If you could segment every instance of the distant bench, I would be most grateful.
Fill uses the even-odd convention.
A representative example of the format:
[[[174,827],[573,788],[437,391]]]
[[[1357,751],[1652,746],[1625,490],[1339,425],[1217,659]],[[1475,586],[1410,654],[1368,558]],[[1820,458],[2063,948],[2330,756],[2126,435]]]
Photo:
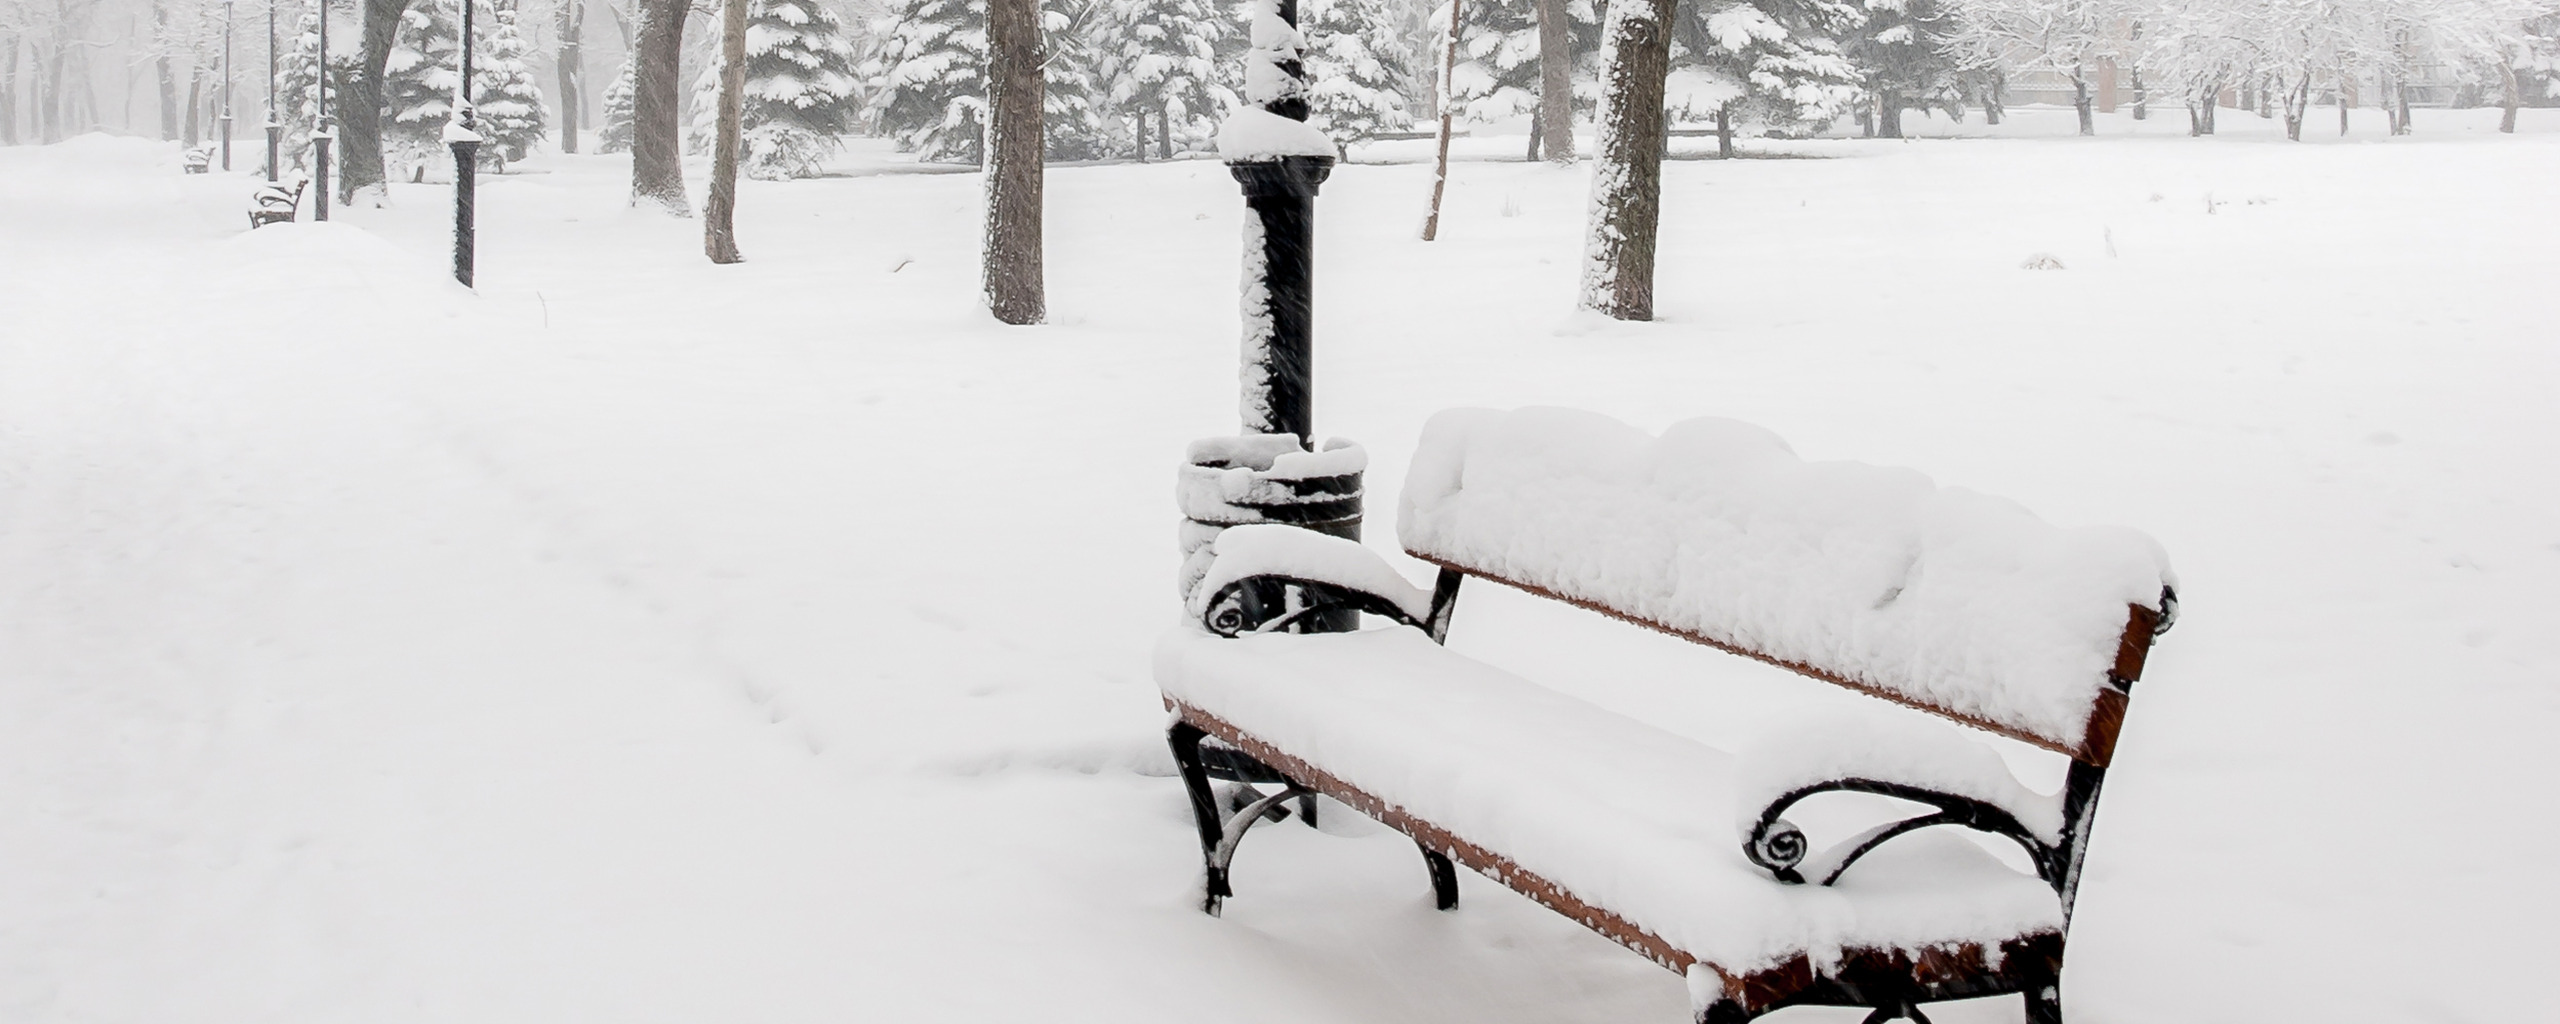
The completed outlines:
[[[248,214],[252,229],[274,223],[288,223],[296,220],[299,201],[308,183],[308,179],[297,177],[286,183],[271,182],[261,186],[253,195]]]
[[[1403,490],[1398,533],[1408,553],[1441,568],[1427,595],[1358,543],[1286,525],[1238,525],[1214,536],[1186,600],[1195,620],[1159,645],[1154,673],[1176,718],[1168,737],[1192,801],[1207,869],[1204,909],[1218,913],[1237,846],[1251,825],[1323,793],[1413,838],[1420,845],[1440,908],[1457,905],[1455,864],[1463,864],[1686,976],[1702,1024],[1732,1024],[1799,1003],[1872,1007],[1870,1021],[1919,1016],[1921,1002],[2021,992],[2030,1022],[2059,1022],[2063,943],[2101,784],[2152,639],[2175,617],[2174,576],[2149,538],[2118,528],[2055,529],[2010,502],[1936,485],[1914,471],[1798,460],[1775,435],[1731,420],[1692,420],[1657,438],[1590,413],[1446,411],[1428,425]],[[1768,740],[1744,759],[1563,695],[1443,647],[1461,582],[1474,575],[1860,691],[2068,756],[2067,784],[2058,796],[2028,790],[1988,746],[1939,726],[1825,725]],[[1817,851],[1783,815],[1809,797],[1838,792],[1881,794],[1926,806]],[[2018,873],[1979,844],[1942,832],[1885,842],[1934,825],[1958,825],[2016,842],[2035,873]],[[1356,632],[1298,632],[1348,608],[1401,624]],[[1211,779],[1241,783],[1222,801]]]

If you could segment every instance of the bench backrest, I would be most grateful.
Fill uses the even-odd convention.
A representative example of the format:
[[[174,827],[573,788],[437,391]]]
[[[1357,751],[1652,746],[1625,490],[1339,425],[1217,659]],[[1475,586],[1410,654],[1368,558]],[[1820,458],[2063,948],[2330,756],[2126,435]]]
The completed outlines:
[[[2152,635],[2172,608],[2174,579],[2160,546],[2139,532],[2115,527],[2056,528],[2014,503],[1958,488],[1941,488],[1917,471],[1848,462],[1805,462],[1773,433],[1739,421],[1705,418],[1675,425],[1658,438],[1603,416],[1571,410],[1534,408],[1508,412],[1460,408],[1440,413],[1427,425],[1400,498],[1399,539],[1409,553],[1447,568],[1527,589],[2104,765]]]

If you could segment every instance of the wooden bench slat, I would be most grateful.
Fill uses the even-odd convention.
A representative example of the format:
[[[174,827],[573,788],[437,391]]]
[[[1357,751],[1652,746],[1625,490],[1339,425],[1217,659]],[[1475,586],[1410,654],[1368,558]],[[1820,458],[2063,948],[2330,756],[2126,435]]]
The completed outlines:
[[[1868,684],[1798,662],[1781,659],[1725,641],[1620,611],[1603,603],[1563,595],[1537,585],[1520,582],[1428,554],[1408,550],[1406,554],[1445,570],[1482,579],[1692,642],[1751,659],[2062,754],[2101,768],[2110,762],[2129,702],[2129,695],[2120,685],[2101,689],[2093,707],[2082,742],[2075,746],[2061,744],[1978,716],[1935,705],[1895,691]],[[2133,604],[2119,645],[2113,677],[2128,684],[2139,679],[2159,617],[2157,612]]]
[[[1759,970],[1733,974],[1707,963],[1621,916],[1583,900],[1569,890],[1508,858],[1460,837],[1196,707],[1168,698],[1167,705],[1184,721],[1233,746],[1307,788],[1334,799],[1676,973],[1686,975],[1694,965],[1713,974],[1725,997],[1755,1013],[1800,1001],[1828,984],[1913,985],[1939,999],[2017,990],[2025,984],[2058,976],[2063,943],[2060,932],[2041,931],[2003,942],[1997,968],[1980,943],[1963,943],[1912,950],[1856,948],[1842,950],[1838,965],[1821,970],[1804,954]]]

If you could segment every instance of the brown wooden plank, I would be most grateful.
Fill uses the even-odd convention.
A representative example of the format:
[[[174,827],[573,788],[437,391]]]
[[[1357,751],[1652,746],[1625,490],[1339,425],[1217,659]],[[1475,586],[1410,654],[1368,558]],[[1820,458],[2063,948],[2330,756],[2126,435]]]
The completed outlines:
[[[1754,1013],[1793,1002],[1826,980],[1879,986],[1906,982],[1944,998],[2018,990],[2017,981],[2058,976],[2062,945],[2060,933],[2039,932],[2003,942],[1996,962],[1981,944],[1966,943],[1915,950],[1846,949],[1840,962],[1822,971],[1802,953],[1772,967],[1737,974],[1695,956],[1613,912],[1594,905],[1501,854],[1468,841],[1200,709],[1167,697],[1166,702],[1183,720],[1232,745],[1302,785],[1341,802],[1678,974],[1697,964],[1717,975],[1726,997]]]
[[[2121,686],[2102,686],[2079,744],[2069,746],[1976,716],[1929,703],[1900,693],[1628,613],[1595,601],[1570,596],[1409,549],[1406,554],[1441,568],[1469,575],[1598,613],[1625,622],[1764,663],[2049,750],[2104,768],[2110,761],[2130,697]],[[2133,605],[2119,646],[2114,677],[2128,684],[2138,678],[2158,617],[2152,610]]]

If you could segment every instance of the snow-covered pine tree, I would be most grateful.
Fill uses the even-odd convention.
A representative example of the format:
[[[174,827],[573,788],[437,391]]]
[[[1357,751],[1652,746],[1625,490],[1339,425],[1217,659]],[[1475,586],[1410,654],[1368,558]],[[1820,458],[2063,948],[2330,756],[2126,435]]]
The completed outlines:
[[[1946,41],[1954,26],[1953,16],[1941,0],[1862,0],[1866,9],[1863,23],[1845,34],[1841,51],[1862,71],[1870,133],[1877,137],[1901,138],[1901,112],[1909,108],[1944,110],[1952,117],[1963,116],[1959,55]]]
[[[883,30],[881,49],[862,65],[879,129],[922,159],[976,164],[982,160],[985,108],[984,68],[987,56],[983,5],[969,0],[898,0]]]
[[[1674,29],[1673,73],[1667,87],[1666,105],[1674,121],[1713,121],[1719,127],[1720,147],[1729,157],[1734,132],[1747,128],[1790,135],[1818,131],[1856,106],[1861,72],[1844,54],[1839,40],[1865,23],[1862,0],[1706,0],[1682,7]]]
[[[1127,150],[1128,134],[1106,109],[1099,26],[1103,22],[1106,0],[1039,0],[1044,60],[1043,136],[1046,159],[1096,159]]]
[[[984,0],[902,0],[882,30],[882,48],[861,66],[879,129],[924,159],[974,163],[981,162],[986,101],[984,69],[987,60]],[[1094,104],[1096,51],[1091,37],[1089,0],[1047,0],[1040,6],[1045,48],[1044,134],[1048,156],[1065,160],[1105,155],[1113,134]]]
[[[1301,13],[1309,46],[1304,58],[1309,80],[1310,123],[1327,132],[1339,145],[1365,140],[1381,132],[1401,130],[1411,126],[1406,93],[1413,74],[1413,56],[1396,24],[1396,12],[1387,0],[1302,0]]]
[[[627,55],[615,78],[605,93],[601,125],[597,131],[597,151],[601,153],[629,152],[633,141],[633,115],[635,64]]]
[[[1097,22],[1099,72],[1113,115],[1132,117],[1141,158],[1151,137],[1160,156],[1171,157],[1176,135],[1189,144],[1205,140],[1214,130],[1215,122],[1235,100],[1219,75],[1219,43],[1231,34],[1225,22],[1226,14],[1211,0],[1106,0]]]
[[[385,125],[386,144],[393,158],[410,166],[413,181],[425,167],[438,165],[438,157],[444,153],[440,132],[449,119],[457,76],[458,10],[450,3],[420,0],[407,7],[396,30],[394,46],[386,62],[383,93],[388,115]]]
[[[838,138],[854,131],[861,111],[854,49],[836,15],[812,0],[757,0],[750,6],[747,42],[742,169],[750,177],[768,180],[815,175],[823,158],[840,145]],[[709,60],[696,84],[689,149],[708,153],[716,128],[721,62]]]
[[[318,27],[315,14],[306,13],[300,18],[294,34],[279,61],[277,94],[278,114],[282,128],[280,148],[283,162],[293,168],[307,170],[310,166],[310,137],[314,124],[315,87],[318,79]]]
[[[502,171],[507,162],[521,161],[543,137],[545,124],[541,92],[525,59],[526,45],[518,31],[515,0],[497,0],[493,18],[474,21],[491,27],[473,63],[472,95],[477,129],[485,142],[480,157]]]
[[[1540,43],[1536,0],[1465,0],[1461,12],[1461,39],[1450,92],[1460,118],[1471,121],[1499,120],[1535,111],[1540,89]],[[1577,109],[1588,110],[1596,100],[1602,6],[1591,0],[1568,0],[1566,6],[1575,71]],[[1448,23],[1445,5],[1433,23],[1444,26]]]
[[[411,165],[413,178],[426,168],[442,167],[450,159],[441,134],[451,117],[458,62],[459,8],[447,0],[414,0],[403,14],[385,70],[386,139],[393,153]],[[544,121],[540,91],[525,60],[526,46],[517,27],[517,10],[512,0],[496,3],[476,0],[473,97],[479,132],[487,144],[479,151],[483,164],[502,171],[506,163],[521,160],[542,137]]]

